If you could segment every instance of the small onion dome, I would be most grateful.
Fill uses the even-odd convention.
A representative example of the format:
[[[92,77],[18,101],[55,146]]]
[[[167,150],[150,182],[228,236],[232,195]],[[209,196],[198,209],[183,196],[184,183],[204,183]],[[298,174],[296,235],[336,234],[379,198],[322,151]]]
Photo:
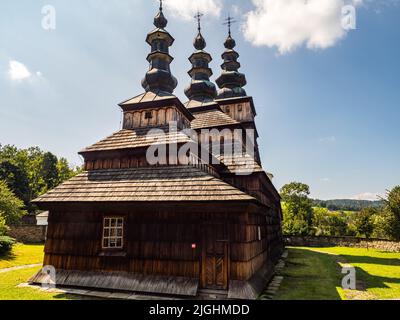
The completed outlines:
[[[198,50],[203,50],[206,46],[206,42],[204,38],[200,32],[199,32],[197,36],[194,41],[194,47]]]
[[[167,26],[168,22],[168,21],[165,17],[162,11],[159,11],[159,12],[154,19],[154,25],[158,28],[163,29]]]
[[[229,35],[224,44],[225,48],[230,49],[231,49],[235,48],[236,44],[235,40]]]

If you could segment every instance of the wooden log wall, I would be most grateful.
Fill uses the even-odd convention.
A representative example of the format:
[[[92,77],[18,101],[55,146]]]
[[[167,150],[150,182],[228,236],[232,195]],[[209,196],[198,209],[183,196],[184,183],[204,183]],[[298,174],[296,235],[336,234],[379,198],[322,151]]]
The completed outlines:
[[[232,118],[240,122],[247,122],[254,121],[254,115],[251,106],[250,102],[240,102],[242,103],[237,103],[231,104],[221,105],[221,109]]]
[[[164,208],[160,206],[152,212],[137,205],[133,206],[117,204],[91,208],[91,206],[57,209],[50,210],[44,265],[53,265],[56,269],[102,271],[125,271],[134,273],[151,274],[200,278],[201,271],[202,239],[204,228],[211,223],[228,223],[230,248],[228,260],[230,260],[230,280],[247,280],[266,263],[272,263],[281,251],[279,232],[280,226],[272,212],[266,212],[266,208],[255,205],[250,211],[237,205],[221,205],[211,204],[192,207],[191,213],[187,212],[188,206],[180,208],[174,207]],[[104,213],[117,216],[122,214],[125,218],[125,248],[120,252],[102,251],[101,244]],[[197,244],[196,250],[192,248],[192,244]],[[259,237],[259,227],[261,232],[261,241]]]
[[[135,129],[142,128],[163,126],[168,124],[173,121],[177,123],[178,129],[190,128],[190,122],[177,108],[173,106],[158,108],[133,111],[126,111],[124,114],[123,129]]]
[[[282,252],[282,238],[280,232],[280,219],[276,219],[276,215],[271,209],[263,208],[259,208],[257,212],[247,214],[246,222],[238,225],[232,225],[231,236],[231,280],[248,280],[266,263],[274,264],[277,260]]]

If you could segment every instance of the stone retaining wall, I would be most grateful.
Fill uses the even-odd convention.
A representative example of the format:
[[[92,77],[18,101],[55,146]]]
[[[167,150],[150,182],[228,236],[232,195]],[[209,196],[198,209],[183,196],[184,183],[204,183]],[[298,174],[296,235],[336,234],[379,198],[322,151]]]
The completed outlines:
[[[374,239],[367,240],[362,238],[348,237],[324,237],[302,236],[284,236],[284,241],[286,245],[291,246],[322,246],[320,247],[329,246],[356,247],[363,248],[368,248],[381,250],[385,251],[396,252],[400,252],[400,242],[384,240]]]
[[[17,226],[12,226],[10,227],[10,231],[8,233],[9,236],[15,239],[19,242],[26,243],[44,243],[46,238],[46,236],[47,226],[25,225],[21,225]]]

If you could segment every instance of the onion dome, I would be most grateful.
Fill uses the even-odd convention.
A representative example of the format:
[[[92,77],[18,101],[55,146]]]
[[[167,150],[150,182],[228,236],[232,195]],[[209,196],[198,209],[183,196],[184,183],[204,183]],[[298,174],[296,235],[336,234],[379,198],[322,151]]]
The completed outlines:
[[[173,45],[174,39],[165,29],[168,22],[163,13],[162,3],[161,1],[160,9],[154,20],[155,29],[147,35],[146,41],[151,47],[151,52],[147,57],[147,61],[149,62],[150,66],[149,70],[142,81],[142,85],[146,92],[151,91],[163,91],[172,94],[178,83],[176,78],[171,74],[170,65],[174,58],[169,53],[169,47]]]
[[[206,42],[201,32],[200,17],[203,16],[199,14],[195,17],[198,19],[198,33],[194,41],[194,46],[196,50],[190,57],[189,60],[191,62],[192,66],[191,70],[187,73],[191,76],[191,82],[189,86],[185,89],[185,94],[190,100],[194,100],[202,102],[210,102],[214,100],[217,93],[215,84],[210,81],[210,78],[213,74],[209,64],[212,60],[212,58],[210,54],[204,50],[206,46]]]
[[[217,99],[221,99],[237,97],[243,97],[247,95],[245,90],[243,88],[247,83],[245,75],[238,71],[241,66],[238,61],[239,55],[234,49],[236,47],[236,43],[231,34],[231,24],[232,20],[229,16],[228,20],[229,30],[229,34],[224,44],[226,50],[222,55],[224,62],[221,66],[222,70],[221,75],[217,78],[216,82],[219,88],[218,92]]]

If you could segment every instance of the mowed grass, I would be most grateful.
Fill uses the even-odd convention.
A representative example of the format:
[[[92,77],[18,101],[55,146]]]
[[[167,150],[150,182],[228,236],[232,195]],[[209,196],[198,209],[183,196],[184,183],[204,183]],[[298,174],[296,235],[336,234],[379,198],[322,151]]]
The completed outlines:
[[[35,268],[30,268],[19,270],[12,271],[4,273],[0,273],[0,300],[64,300],[72,298],[64,294],[56,293],[51,293],[43,292],[36,288],[22,287],[24,288],[17,287],[19,284],[24,283],[37,272],[41,269],[37,267]]]
[[[44,245],[34,245],[16,244],[10,253],[0,256],[0,300],[57,300],[74,299],[73,296],[64,294],[43,292],[36,288],[22,287],[18,287],[21,283],[25,283],[36,273],[40,270],[40,267],[34,267],[4,272],[2,274],[1,270],[3,269],[42,263],[44,254]]]
[[[400,253],[390,253],[372,249],[335,247],[333,248],[316,248],[290,247],[287,265],[282,273],[284,277],[281,287],[276,297],[279,300],[294,299],[299,300],[328,300],[351,299],[400,299]],[[353,265],[356,269],[357,287],[357,291],[343,290],[341,287],[342,276],[339,262]]]
[[[43,262],[44,252],[44,245],[17,244],[13,246],[13,247],[11,252],[5,255],[0,256],[0,269],[9,268],[17,266],[29,265],[34,264],[39,264]]]

